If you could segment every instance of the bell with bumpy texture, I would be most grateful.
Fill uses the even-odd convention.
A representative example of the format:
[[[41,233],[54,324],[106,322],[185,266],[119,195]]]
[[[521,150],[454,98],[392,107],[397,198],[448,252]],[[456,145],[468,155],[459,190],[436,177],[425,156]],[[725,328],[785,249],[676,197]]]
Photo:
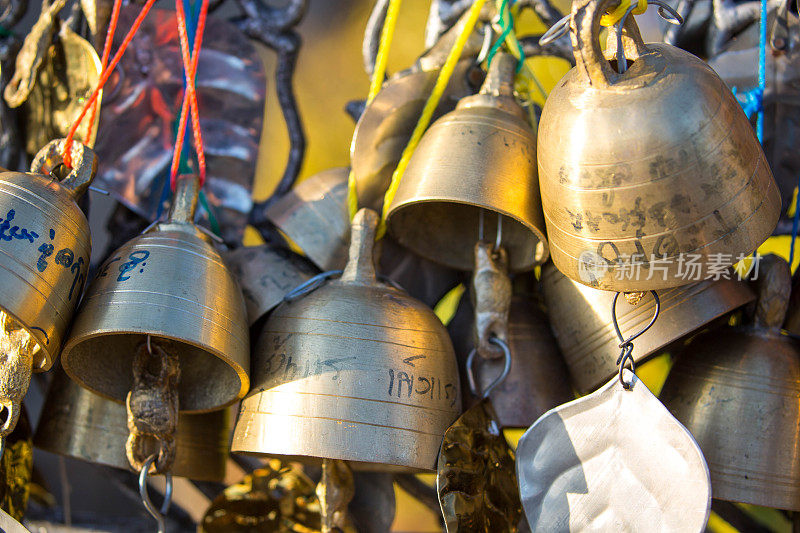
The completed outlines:
[[[235,427],[232,448],[234,452],[354,461],[356,466],[392,470],[434,470],[444,431],[459,416],[461,400],[458,371],[452,344],[442,323],[431,310],[399,289],[376,281],[373,252],[377,213],[364,208],[354,217],[349,260],[341,279],[328,282],[307,295],[276,307],[265,324],[253,357],[253,390],[242,402],[239,418]]]
[[[502,246],[508,251],[510,271],[529,270],[547,259],[548,254],[538,188],[536,164],[536,136],[524,112],[512,96],[516,59],[500,52],[495,57],[479,94],[462,99],[455,110],[435,122],[422,138],[409,163],[388,211],[387,224],[389,231],[400,243],[426,258],[460,270],[473,270],[473,247],[483,227],[487,241],[499,232]]]
[[[65,335],[81,295],[89,266],[91,247],[90,228],[85,215],[76,203],[89,187],[97,169],[97,158],[92,150],[76,142],[71,147],[73,168],[62,180],[55,177],[66,168],[60,165],[65,140],[51,141],[33,160],[31,173],[0,171],[0,293],[0,307],[28,332],[39,347],[34,356],[33,371],[49,370],[58,355]]]
[[[694,435],[706,458],[710,472],[714,498],[790,510],[800,511],[800,401],[800,346],[796,340],[782,333],[780,328],[786,312],[790,277],[787,262],[775,256],[764,256],[758,278],[760,287],[754,324],[732,327],[699,335],[680,353],[663,387],[660,398],[673,414]]]
[[[34,445],[43,450],[121,469],[131,469],[124,449],[128,436],[126,407],[92,393],[71,380],[61,369],[55,373],[48,391],[34,438]],[[230,428],[230,412],[226,409],[204,414],[182,414],[179,419],[175,437],[177,450],[175,461],[171,471],[173,475],[203,481],[223,481],[228,455]]]
[[[178,390],[181,411],[200,412],[222,408],[244,397],[249,388],[249,338],[245,306],[239,286],[208,237],[192,223],[197,200],[198,182],[195,177],[181,175],[168,220],[126,243],[105,262],[87,291],[62,355],[62,365],[71,378],[92,391],[118,402],[123,402],[133,383],[132,363],[135,352],[149,336],[166,351],[178,355],[181,375]]]
[[[615,0],[580,0],[572,6],[571,33],[577,65],[562,79],[546,100],[539,126],[538,149],[539,178],[552,260],[558,269],[573,280],[601,289],[626,292],[663,289],[691,283],[680,254],[700,264],[702,279],[711,272],[711,265],[725,268],[756,249],[770,234],[778,221],[781,196],[749,122],[730,90],[706,63],[687,52],[666,44],[644,44],[633,17],[627,17],[621,38],[630,68],[618,75],[601,53],[598,37],[601,17]],[[616,57],[616,32],[611,29],[605,58]]]
[[[618,373],[619,341],[610,319],[614,293],[591,288],[567,278],[549,263],[542,270],[542,287],[554,334],[563,354],[575,388],[582,394],[593,391]],[[646,334],[636,339],[633,356],[636,363],[642,363],[666,349],[669,345],[714,322],[755,299],[755,295],[746,283],[733,279],[721,279],[716,281],[708,280],[685,286],[657,291],[661,304],[659,317]],[[619,298],[617,304],[617,317],[623,336],[637,332],[651,320],[655,307],[653,297],[647,292],[636,305],[631,305],[623,298]]]

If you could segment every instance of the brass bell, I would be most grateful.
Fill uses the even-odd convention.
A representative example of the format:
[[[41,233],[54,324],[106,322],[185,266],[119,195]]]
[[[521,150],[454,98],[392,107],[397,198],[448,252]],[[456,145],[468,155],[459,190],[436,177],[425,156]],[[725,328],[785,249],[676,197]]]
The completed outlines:
[[[512,297],[508,328],[508,344],[511,356],[511,371],[503,381],[491,389],[490,399],[500,425],[504,427],[527,428],[548,410],[574,399],[566,367],[550,330],[547,319],[534,295],[518,295]],[[486,390],[503,371],[503,359],[486,359],[476,358],[478,390]]]
[[[577,66],[558,83],[546,101],[539,126],[538,159],[541,195],[553,263],[569,278],[602,290],[624,291],[656,290],[689,284],[681,258],[697,255],[703,280],[710,273],[712,263],[727,267],[757,248],[772,233],[779,216],[781,196],[750,124],[729,88],[704,62],[687,52],[664,43],[644,45],[633,17],[627,17],[620,39],[629,68],[622,75],[614,72],[607,58],[616,58],[617,32],[611,27],[604,58],[599,45],[600,18],[616,0],[579,0],[572,5],[571,32]]]
[[[34,355],[33,367],[35,371],[49,370],[60,351],[63,339],[81,295],[89,266],[91,247],[90,229],[86,217],[76,202],[88,189],[97,167],[97,158],[93,151],[77,142],[71,147],[73,168],[66,176],[61,175],[66,168],[60,165],[65,139],[49,143],[39,152],[33,162],[31,173],[0,171],[0,244],[4,250],[0,257],[0,308],[27,331],[38,347]]]
[[[411,68],[398,73],[385,82],[376,96],[366,107],[359,119],[355,129],[351,146],[351,163],[356,182],[358,205],[380,210],[393,173],[409,140],[448,54],[457,38],[462,32],[468,17],[466,12],[436,43],[419,58]],[[471,95],[475,92],[470,82],[472,75],[482,72],[475,64],[474,58],[480,51],[483,39],[477,32],[472,31],[434,115],[434,118],[452,110],[461,98]]]
[[[178,393],[181,411],[198,412],[214,410],[228,405],[243,397],[249,389],[249,336],[244,302],[238,285],[208,236],[192,223],[197,201],[198,179],[191,176],[180,176],[168,220],[157,224],[116,251],[105,261],[87,291],[62,354],[64,371],[80,384],[96,393],[118,402],[124,401],[133,384],[132,362],[137,349],[150,338],[167,352],[178,356],[180,371]]]
[[[593,391],[620,371],[616,362],[620,342],[610,321],[614,293],[592,288],[569,279],[549,263],[542,270],[542,289],[555,337],[563,354],[575,388],[582,394]],[[715,281],[708,280],[658,292],[661,305],[660,315],[647,334],[637,338],[633,355],[636,363],[644,362],[678,340],[755,299],[755,295],[745,282],[722,279]],[[635,305],[631,305],[623,298],[618,298],[617,309],[618,322],[623,333],[637,331],[652,318],[655,304],[652,296],[648,293]]]
[[[376,469],[434,470],[444,431],[459,416],[461,401],[458,371],[452,344],[443,325],[430,309],[397,288],[377,281],[372,254],[378,214],[362,208],[353,220],[350,258],[341,279],[328,282],[304,296],[283,304],[273,311],[264,326],[253,357],[254,388],[242,403],[231,446],[234,452],[353,461]]]
[[[664,385],[660,398],[673,414],[694,435],[706,458],[710,472],[714,498],[790,510],[800,510],[800,404],[800,348],[797,341],[781,332],[789,291],[789,268],[785,261],[775,256],[763,256],[758,279],[760,287],[754,323],[699,335],[680,353]]]
[[[314,175],[296,185],[292,190],[268,208],[266,214],[267,218],[304,252],[311,261],[324,271],[342,268],[347,260],[347,254],[350,226],[350,218],[347,210],[348,168],[332,168]]]
[[[225,259],[233,274],[240,284],[247,309],[248,323],[251,327],[281,302],[286,294],[316,274],[317,270],[309,261],[287,250],[266,245],[250,247],[239,247],[225,254]]]
[[[34,445],[43,450],[121,469],[130,469],[124,445],[128,437],[127,416],[125,407],[101,397],[85,389],[70,379],[63,370],[59,369],[54,372],[34,438]],[[174,475],[202,481],[223,481],[228,455],[230,428],[230,417],[227,409],[200,414],[181,414],[176,434],[177,452],[172,471]]]
[[[388,211],[387,226],[392,235],[401,243],[424,257],[460,270],[471,270],[473,266],[473,246],[480,234],[480,227],[487,236],[498,235],[509,256],[509,270],[514,271],[528,270],[547,260],[548,252],[538,188],[536,161],[536,136],[523,111],[512,96],[516,59],[500,52],[495,57],[479,94],[462,99],[455,110],[436,121],[424,135],[411,159]]]

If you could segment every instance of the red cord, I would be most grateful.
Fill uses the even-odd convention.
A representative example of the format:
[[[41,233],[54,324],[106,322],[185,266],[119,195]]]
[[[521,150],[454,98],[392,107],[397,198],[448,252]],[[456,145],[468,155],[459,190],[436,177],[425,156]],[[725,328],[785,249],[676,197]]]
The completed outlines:
[[[64,164],[69,168],[72,168],[71,153],[70,149],[75,135],[82,120],[90,108],[94,106],[100,92],[118,63],[155,1],[156,0],[147,0],[108,66],[103,72],[97,86],[89,99],[84,106],[81,113],[72,126],[68,134],[65,145],[63,157]]]
[[[170,173],[171,187],[175,189],[178,170],[185,134],[187,115],[191,115],[192,128],[199,169],[199,184],[202,188],[206,178],[206,163],[202,135],[200,127],[198,106],[195,82],[195,78],[206,20],[209,0],[202,0],[193,47],[190,55],[185,13],[182,0],[176,0],[177,22],[186,82],[186,88],[181,108],[178,129]]]
[[[122,0],[115,0],[113,6],[109,24],[102,54],[100,75],[105,72],[107,65],[111,46],[118,22],[119,15],[122,3]],[[98,101],[94,101],[87,131],[86,140],[91,139],[96,117],[98,106]],[[71,146],[71,138],[67,145]]]

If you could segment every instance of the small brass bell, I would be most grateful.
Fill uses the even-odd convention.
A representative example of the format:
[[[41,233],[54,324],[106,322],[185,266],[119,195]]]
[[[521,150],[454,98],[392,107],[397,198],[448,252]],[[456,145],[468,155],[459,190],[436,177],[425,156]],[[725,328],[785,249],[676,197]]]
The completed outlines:
[[[612,28],[604,58],[599,45],[600,18],[616,0],[579,0],[572,5],[571,31],[577,65],[556,86],[546,101],[539,126],[538,164],[542,200],[553,262],[568,278],[601,289],[625,292],[662,289],[688,284],[683,259],[695,257],[702,270],[696,280],[707,278],[713,265],[727,267],[757,248],[769,236],[778,221],[781,197],[761,148],[749,122],[729,88],[704,62],[685,51],[666,44],[644,44],[633,17],[627,17],[620,39],[629,68],[621,75],[614,72],[607,58],[615,58],[618,36]]]
[[[2,454],[4,439],[13,431],[22,410],[22,401],[29,387],[32,372],[50,369],[60,350],[64,336],[81,295],[89,266],[91,239],[88,221],[76,202],[87,190],[96,172],[98,159],[92,150],[75,141],[70,148],[73,166],[70,170],[61,163],[66,140],[51,141],[35,156],[30,173],[11,172],[0,169],[0,263],[0,405],[3,415],[0,425],[0,456]]]
[[[243,401],[233,437],[232,451],[237,452],[335,459],[364,463],[376,469],[434,470],[444,432],[459,414],[461,402],[458,371],[452,344],[443,325],[431,310],[399,289],[376,281],[373,252],[377,213],[364,208],[354,217],[349,260],[341,279],[326,283],[302,297],[276,307],[265,324],[253,356],[254,388]]]
[[[460,270],[471,270],[473,266],[473,246],[483,228],[486,236],[498,235],[502,246],[508,251],[510,271],[529,270],[547,259],[548,253],[538,188],[536,161],[536,136],[523,111],[512,96],[516,59],[500,52],[495,57],[479,94],[462,99],[455,110],[435,122],[425,134],[411,159],[388,212],[387,223],[389,231],[401,243],[424,257]]]
[[[789,268],[784,260],[775,256],[763,256],[758,277],[759,293],[754,323],[701,334],[690,342],[679,355],[664,385],[660,398],[673,414],[694,435],[706,458],[710,472],[714,498],[790,510],[800,510],[800,404],[800,348],[797,341],[781,332],[789,293]]]
[[[512,298],[508,328],[508,344],[511,356],[511,371],[503,381],[491,389],[490,397],[498,422],[504,427],[527,428],[548,410],[574,399],[566,367],[550,330],[547,319],[532,295],[516,295]],[[486,390],[503,370],[503,359],[476,358],[478,390]]]
[[[350,221],[347,209],[348,168],[333,168],[316,174],[301,182],[288,193],[267,209],[266,217],[304,252],[311,261],[324,271],[342,268],[347,260],[347,254],[350,226]]]
[[[591,392],[618,373],[617,356],[619,352],[619,340],[609,319],[614,293],[591,288],[567,278],[549,263],[542,270],[542,289],[555,337],[562,351],[575,388],[581,393]],[[632,354],[636,363],[640,363],[657,354],[671,344],[755,299],[755,295],[745,282],[721,279],[716,281],[709,280],[658,292],[661,304],[659,317],[646,334],[638,337]],[[648,292],[636,305],[631,305],[623,298],[618,298],[617,311],[618,322],[622,331],[637,331],[652,318],[655,302]]]
[[[178,356],[180,372],[178,393],[181,411],[200,412],[222,408],[242,398],[249,389],[249,336],[244,302],[238,285],[209,238],[192,223],[197,200],[198,179],[191,176],[181,176],[167,222],[161,222],[117,250],[102,266],[87,291],[62,354],[62,363],[65,371],[80,384],[96,393],[118,402],[124,401],[133,384],[132,364],[137,350],[150,339],[167,353]]]
[[[225,254],[225,259],[233,274],[241,286],[247,310],[248,323],[251,327],[280,303],[288,292],[306,281],[318,272],[313,265],[305,259],[287,250],[266,245],[250,247],[240,247]]]
[[[34,445],[43,450],[121,469],[130,469],[125,447],[129,432],[126,422],[126,407],[101,397],[85,389],[70,379],[62,370],[58,368],[54,373],[45,401],[34,438]],[[223,481],[229,449],[230,423],[229,410],[224,409],[204,414],[182,414],[179,419],[176,436],[176,458],[171,471],[174,475],[202,481]]]
[[[359,119],[355,129],[351,146],[351,159],[358,196],[358,205],[380,210],[393,173],[409,140],[448,54],[457,38],[462,32],[468,17],[466,12],[436,43],[419,58],[411,68],[398,73],[385,82],[380,91],[367,106]],[[480,51],[483,38],[476,32],[472,31],[433,117],[435,118],[452,110],[461,98],[474,94],[470,78],[472,74],[482,72],[475,64],[474,58]]]

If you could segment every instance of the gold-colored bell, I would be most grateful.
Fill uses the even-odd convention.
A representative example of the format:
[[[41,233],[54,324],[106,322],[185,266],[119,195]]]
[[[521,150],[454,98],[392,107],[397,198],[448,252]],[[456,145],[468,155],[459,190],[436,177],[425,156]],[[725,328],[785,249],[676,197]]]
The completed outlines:
[[[233,274],[240,284],[246,305],[249,326],[252,326],[281,302],[287,293],[306,281],[318,272],[310,262],[288,250],[267,245],[251,247],[240,247],[225,254],[225,259]]]
[[[504,427],[527,428],[548,410],[574,399],[574,395],[569,380],[568,372],[554,339],[547,320],[534,295],[515,295],[511,302],[508,329],[508,344],[511,356],[511,371],[503,381],[491,389],[490,398],[499,423]],[[486,390],[503,370],[503,359],[476,358],[478,390]]]
[[[92,150],[76,142],[71,148],[74,168],[64,177],[61,157],[65,140],[57,140],[50,143],[39,152],[33,162],[31,173],[1,171],[0,176],[0,244],[3,252],[0,256],[0,308],[29,333],[38,348],[34,355],[33,370],[38,371],[49,370],[60,351],[63,339],[81,295],[89,266],[91,239],[88,221],[76,202],[88,189],[97,167],[97,158]]]
[[[600,18],[616,0],[579,0],[572,5],[571,31],[577,65],[555,87],[545,103],[539,127],[538,163],[541,195],[553,263],[569,278],[600,289],[626,292],[670,288],[690,283],[682,257],[697,262],[703,280],[715,266],[725,268],[753,251],[770,235],[778,220],[780,208],[779,191],[751,126],[729,88],[704,62],[687,52],[664,43],[644,45],[633,17],[627,17],[620,39],[629,68],[622,74],[615,73],[608,59],[617,57],[617,31],[611,27],[604,58],[599,42]]]
[[[705,333],[693,339],[679,355],[664,385],[660,398],[675,416],[694,436],[703,451],[709,467],[714,498],[790,510],[800,510],[800,404],[800,348],[796,340],[782,333],[780,328],[786,311],[789,287],[789,268],[785,261],[775,256],[764,256],[758,277],[760,288],[754,324]]]
[[[456,39],[462,32],[468,17],[466,12],[436,43],[419,58],[411,68],[398,73],[384,83],[380,91],[367,106],[359,119],[355,129],[351,146],[351,165],[355,177],[359,205],[380,211],[393,172],[412,133],[444,63]],[[434,114],[434,118],[452,110],[461,98],[474,94],[471,77],[483,71],[476,67],[474,57],[480,52],[483,38],[476,32],[472,32]]]
[[[517,61],[509,55],[501,53],[496,55],[479,94],[462,99],[455,110],[435,122],[425,134],[411,159],[389,209],[387,223],[389,231],[401,243],[424,257],[457,269],[469,270],[473,269],[473,246],[483,228],[486,235],[498,235],[509,256],[509,270],[526,271],[547,260],[548,251],[539,195],[536,162],[536,136],[523,110],[513,98],[513,83]]]
[[[333,168],[319,173],[301,182],[288,193],[268,208],[266,214],[267,218],[302,250],[311,261],[324,271],[342,269],[347,259],[350,225],[346,202],[349,170],[345,168]]]
[[[613,377],[619,370],[616,361],[619,350],[619,341],[610,320],[614,293],[592,288],[569,279],[549,263],[542,270],[542,289],[555,337],[563,354],[575,388],[582,394],[592,391]],[[633,356],[637,363],[643,362],[674,342],[755,299],[755,295],[745,282],[721,279],[716,281],[707,280],[690,285],[658,291],[661,304],[659,317],[648,332],[637,339]],[[655,303],[651,294],[647,293],[636,305],[631,305],[623,298],[618,299],[617,308],[618,323],[623,332],[637,331],[652,318]]]
[[[200,412],[222,408],[242,398],[249,389],[249,335],[244,301],[238,285],[208,236],[192,223],[197,200],[198,180],[192,176],[181,176],[167,222],[159,223],[114,252],[102,266],[87,291],[62,354],[63,369],[80,384],[96,393],[118,402],[124,401],[133,384],[132,362],[137,349],[150,338],[168,353],[177,355],[180,369],[178,392],[181,411]]]
[[[340,280],[325,283],[303,297],[294,299],[276,308],[266,322],[253,356],[254,388],[242,402],[240,414],[234,432],[232,450],[236,452],[348,460],[378,469],[434,470],[444,431],[459,416],[461,401],[458,371],[452,344],[442,323],[431,310],[401,290],[377,281],[372,254],[378,214],[363,208],[353,220],[350,259]]]
[[[34,445],[43,450],[121,469],[130,469],[125,447],[128,433],[126,408],[88,391],[70,379],[63,370],[59,369],[54,372],[34,438]],[[202,481],[223,481],[228,454],[231,423],[228,409],[201,414],[181,414],[175,438],[177,451],[175,461],[171,471],[174,475]]]

